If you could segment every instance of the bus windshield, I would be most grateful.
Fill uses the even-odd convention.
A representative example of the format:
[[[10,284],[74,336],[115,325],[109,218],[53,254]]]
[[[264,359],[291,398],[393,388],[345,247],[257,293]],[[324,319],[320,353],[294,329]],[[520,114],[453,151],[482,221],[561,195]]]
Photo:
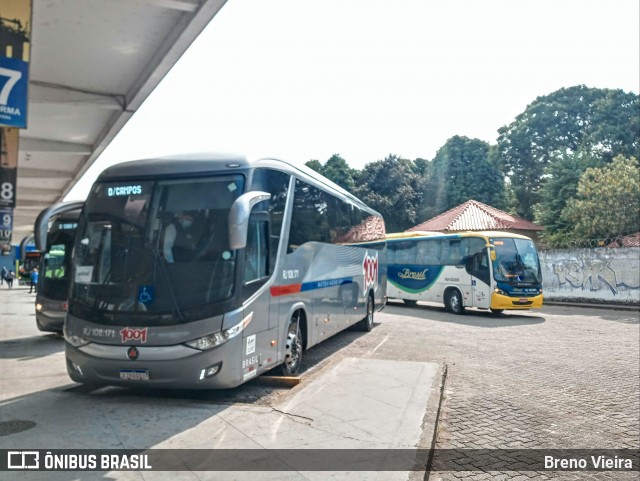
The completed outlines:
[[[537,252],[534,243],[530,239],[507,238],[493,238],[489,240],[495,248],[496,258],[494,262],[494,276],[497,281],[506,282],[511,284],[516,283],[540,283],[542,279],[541,269]]]
[[[235,253],[229,249],[227,221],[229,210],[234,200],[243,192],[244,179],[239,175],[173,180],[106,182],[96,183],[89,196],[79,224],[74,255],[73,284],[70,301],[70,313],[102,323],[123,324],[149,323],[168,324],[199,319],[224,312],[220,304],[233,296],[235,273]]]
[[[47,250],[44,255],[42,264],[43,270],[41,274],[42,278],[39,289],[41,295],[49,299],[62,301],[67,299],[69,283],[69,277],[68,273],[77,222],[74,220],[67,220],[63,221],[56,221],[53,225],[47,239]]]

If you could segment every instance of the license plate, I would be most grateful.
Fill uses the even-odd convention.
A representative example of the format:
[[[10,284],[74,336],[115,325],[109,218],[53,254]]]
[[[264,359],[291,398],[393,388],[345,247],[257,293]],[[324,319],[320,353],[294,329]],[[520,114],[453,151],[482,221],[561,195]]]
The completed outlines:
[[[146,381],[150,380],[149,379],[149,375],[148,370],[120,370],[120,380]]]

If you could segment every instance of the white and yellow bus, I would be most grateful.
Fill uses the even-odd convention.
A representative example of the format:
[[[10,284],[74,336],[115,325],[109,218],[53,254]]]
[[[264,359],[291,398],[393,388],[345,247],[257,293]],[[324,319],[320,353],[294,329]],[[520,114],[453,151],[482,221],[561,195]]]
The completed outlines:
[[[532,240],[526,236],[502,232],[481,231],[450,234],[427,232],[406,232],[387,235],[387,255],[388,261],[387,294],[389,298],[401,299],[408,305],[414,305],[419,301],[442,303],[448,311],[461,315],[469,307],[488,309],[499,315],[506,309],[515,310],[540,308],[543,303],[542,274],[537,250]]]

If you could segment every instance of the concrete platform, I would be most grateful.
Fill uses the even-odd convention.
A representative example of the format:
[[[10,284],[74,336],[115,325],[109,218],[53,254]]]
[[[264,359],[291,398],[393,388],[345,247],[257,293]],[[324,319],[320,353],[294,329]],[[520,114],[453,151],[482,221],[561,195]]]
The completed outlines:
[[[210,395],[135,391],[121,388],[105,388],[89,391],[70,382],[66,375],[62,339],[40,333],[36,330],[31,296],[22,291],[0,291],[0,425],[5,425],[5,436],[0,431],[0,449],[161,449],[194,450],[228,449],[251,450],[276,449],[282,450],[303,449],[317,457],[309,463],[285,463],[282,471],[234,471],[211,471],[211,463],[189,465],[191,471],[167,472],[8,472],[0,473],[2,479],[64,480],[69,479],[168,479],[172,480],[293,479],[405,480],[420,474],[407,471],[366,471],[371,449],[379,449],[382,458],[395,450],[410,451],[416,447],[431,448],[441,393],[442,367],[435,363],[359,358],[351,357],[324,363],[293,389],[282,389],[254,402],[237,402],[246,386]],[[331,455],[319,470],[295,469],[315,464],[321,450],[363,449],[364,457],[353,459],[354,471],[348,471],[343,456],[333,472]],[[7,434],[6,426],[17,421],[29,422],[27,429]]]

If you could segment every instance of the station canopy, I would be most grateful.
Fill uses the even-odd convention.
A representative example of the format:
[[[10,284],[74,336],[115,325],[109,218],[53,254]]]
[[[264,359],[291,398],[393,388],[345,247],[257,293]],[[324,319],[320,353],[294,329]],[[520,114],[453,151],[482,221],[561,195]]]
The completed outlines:
[[[198,35],[225,4],[225,0],[33,0],[28,117],[28,127],[20,132],[13,244],[32,233],[35,219],[40,211],[52,204],[61,201],[104,150]]]

